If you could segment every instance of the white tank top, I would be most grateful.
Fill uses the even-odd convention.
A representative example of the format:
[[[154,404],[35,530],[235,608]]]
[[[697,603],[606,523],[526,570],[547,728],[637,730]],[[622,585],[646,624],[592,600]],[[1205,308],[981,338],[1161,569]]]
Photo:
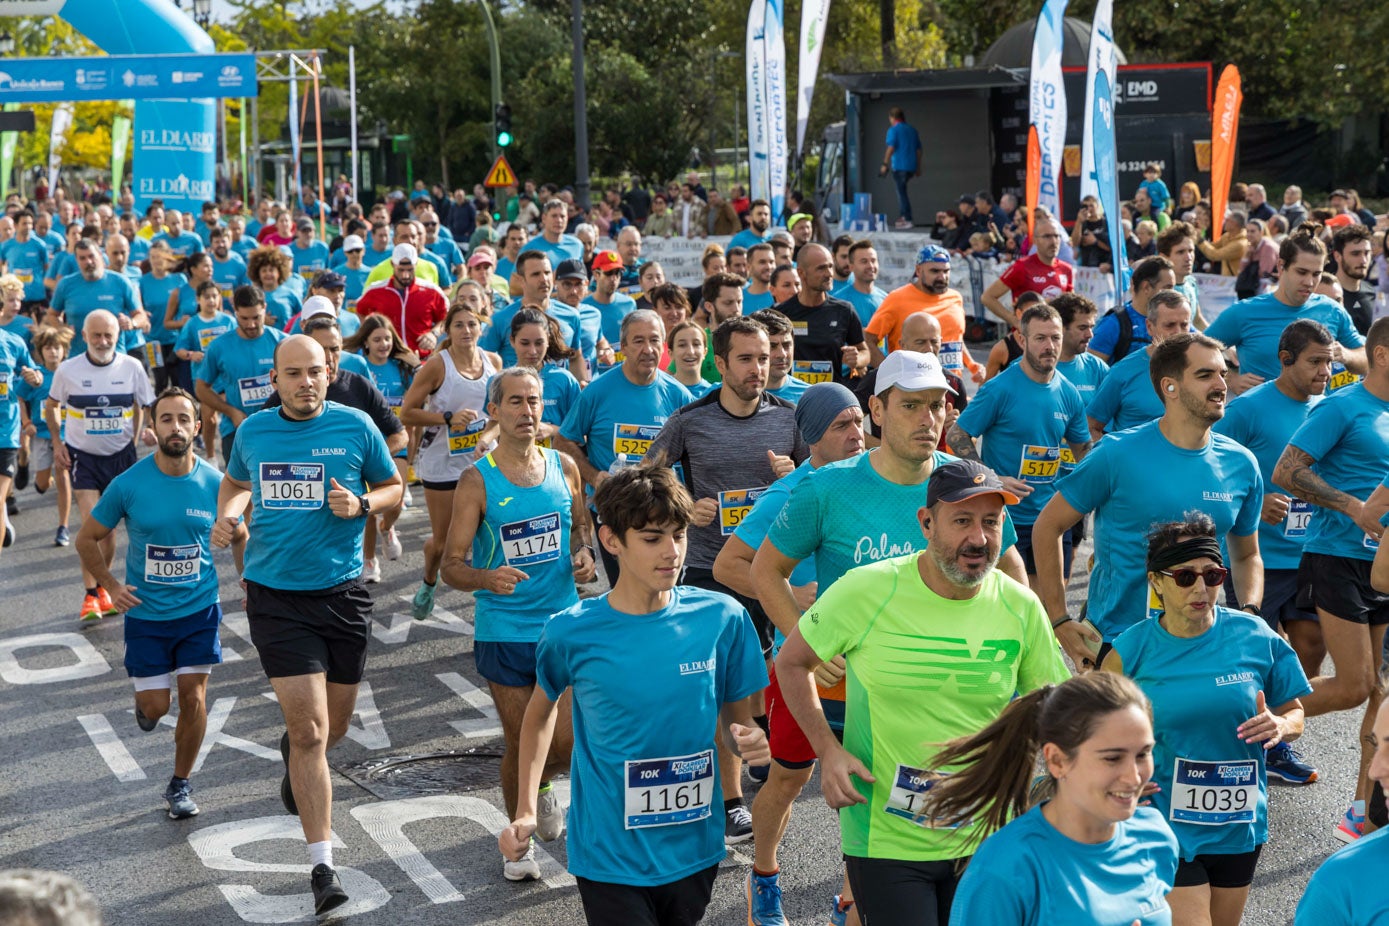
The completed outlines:
[[[473,410],[479,414],[478,418],[466,425],[456,421],[451,428],[440,425],[426,429],[416,463],[416,471],[422,482],[454,484],[465,469],[474,464],[474,454],[478,445],[478,434],[487,425],[486,410],[488,383],[497,371],[486,353],[482,353],[483,374],[477,379],[467,378],[458,371],[449,352],[446,348],[440,352],[444,368],[444,379],[438,389],[425,401],[424,409],[435,412]]]

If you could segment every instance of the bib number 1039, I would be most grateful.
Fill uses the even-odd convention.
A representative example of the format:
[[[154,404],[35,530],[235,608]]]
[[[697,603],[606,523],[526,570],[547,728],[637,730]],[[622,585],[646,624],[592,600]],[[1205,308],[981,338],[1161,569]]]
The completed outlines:
[[[1177,758],[1175,764],[1173,785],[1170,797],[1170,819],[1176,822],[1213,826],[1255,822],[1259,790],[1256,760],[1242,760],[1223,762],[1204,762]]]

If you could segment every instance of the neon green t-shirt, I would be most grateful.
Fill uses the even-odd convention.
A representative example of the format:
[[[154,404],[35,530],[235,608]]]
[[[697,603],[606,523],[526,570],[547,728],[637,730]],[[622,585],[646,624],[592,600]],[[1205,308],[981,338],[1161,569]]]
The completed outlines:
[[[911,861],[939,861],[968,855],[978,844],[972,823],[955,830],[927,828],[918,815],[935,744],[978,732],[1000,714],[1014,696],[1070,677],[1042,606],[1033,592],[996,570],[990,572],[974,598],[961,601],[944,599],[929,589],[919,575],[916,553],[852,569],[829,588],[800,620],[799,628],[808,645],[823,661],[843,652],[847,661],[844,747],[867,766],[877,782],[854,781],[868,802],[840,809],[842,851],[849,856]]]

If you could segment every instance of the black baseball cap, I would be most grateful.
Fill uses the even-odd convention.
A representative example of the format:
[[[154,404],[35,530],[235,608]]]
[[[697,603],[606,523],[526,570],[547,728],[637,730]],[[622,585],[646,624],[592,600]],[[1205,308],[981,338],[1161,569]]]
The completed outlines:
[[[950,505],[980,494],[999,494],[1007,505],[1017,504],[1020,498],[1005,488],[993,470],[976,461],[959,459],[951,461],[935,468],[928,481],[926,506],[931,507],[940,501]]]
[[[311,288],[320,289],[345,289],[346,285],[346,278],[341,274],[335,271],[329,270],[325,270],[316,275],[311,282]]]
[[[588,280],[588,274],[582,261],[577,259],[565,259],[559,263],[555,273],[555,280],[574,279]]]

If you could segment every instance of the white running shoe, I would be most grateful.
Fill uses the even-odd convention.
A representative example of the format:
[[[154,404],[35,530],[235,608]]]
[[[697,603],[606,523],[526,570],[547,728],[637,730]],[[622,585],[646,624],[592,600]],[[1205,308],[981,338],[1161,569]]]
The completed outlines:
[[[534,846],[530,846],[524,856],[519,861],[513,861],[509,859],[504,859],[504,877],[511,881],[523,881],[538,880],[541,876],[540,868],[535,858]]]
[[[549,842],[559,838],[564,833],[566,820],[565,809],[552,786],[548,786],[538,794],[535,836],[543,841]]]
[[[369,584],[380,583],[382,576],[378,561],[374,558],[364,559],[364,565],[362,575],[362,581]]]
[[[397,529],[393,526],[386,532],[384,543],[385,551],[388,559],[392,561],[398,560],[401,556],[403,552],[403,547],[398,535]]]

